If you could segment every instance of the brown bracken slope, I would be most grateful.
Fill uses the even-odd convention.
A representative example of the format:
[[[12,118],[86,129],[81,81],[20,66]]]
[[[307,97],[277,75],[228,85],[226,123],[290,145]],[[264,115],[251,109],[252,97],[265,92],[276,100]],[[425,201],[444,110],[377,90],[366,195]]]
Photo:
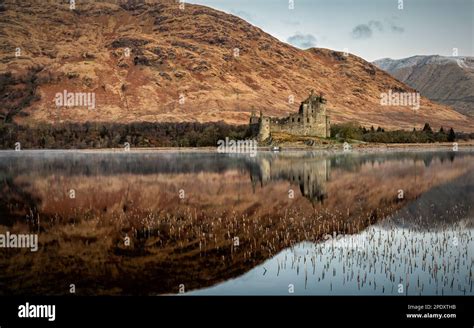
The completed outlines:
[[[388,129],[421,127],[427,121],[435,128],[442,126],[467,131],[474,131],[474,121],[448,107],[422,99],[420,109],[416,112],[410,107],[380,106],[380,95],[388,90],[414,92],[410,88],[361,58],[325,49],[300,50],[280,41],[240,18],[203,6],[186,4],[182,11],[176,1],[115,1],[77,2],[75,10],[70,10],[69,1],[26,1],[4,0],[0,6],[0,77],[0,119],[27,124],[66,122],[174,122],[193,121],[206,122],[223,121],[234,124],[247,123],[251,110],[262,110],[266,115],[282,116],[297,110],[299,102],[303,100],[311,89],[325,93],[332,122],[357,121],[366,126],[381,126]],[[80,107],[57,109],[54,103],[55,94],[64,90],[71,92],[96,92],[96,108],[92,110]],[[130,56],[125,56],[126,48],[131,49]],[[14,55],[17,48],[21,48],[21,54]],[[240,50],[238,56],[234,56],[236,48]],[[184,104],[180,102],[180,96],[184,97]],[[295,103],[288,101],[292,95]]]

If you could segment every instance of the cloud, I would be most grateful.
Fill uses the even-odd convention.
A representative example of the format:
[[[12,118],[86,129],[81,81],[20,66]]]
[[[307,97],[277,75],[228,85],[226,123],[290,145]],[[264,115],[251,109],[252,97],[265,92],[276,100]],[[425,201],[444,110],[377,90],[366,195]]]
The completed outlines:
[[[316,46],[317,41],[316,37],[311,34],[306,34],[296,33],[296,34],[288,38],[287,41],[288,43],[293,45],[299,48],[304,49],[311,48]]]
[[[375,29],[381,32],[384,30],[383,24],[379,21],[375,20],[370,20],[367,25],[371,28],[374,29]]]
[[[386,21],[388,22],[383,23],[377,20],[371,20],[365,24],[360,24],[354,27],[351,34],[354,39],[367,39],[372,37],[375,31],[378,32],[385,32],[386,28],[385,28],[388,24],[388,28],[391,32],[398,33],[402,33],[406,30],[404,28],[398,25],[392,20]]]
[[[404,33],[406,29],[398,24],[399,20],[399,17],[395,16],[391,16],[393,17],[386,19],[386,23],[389,27],[390,31],[396,33]]]
[[[367,39],[372,37],[373,33],[372,28],[367,24],[360,24],[353,28],[352,33],[352,37],[355,39]]]
[[[405,29],[402,27],[395,24],[391,24],[390,28],[392,32],[399,33],[404,33]]]

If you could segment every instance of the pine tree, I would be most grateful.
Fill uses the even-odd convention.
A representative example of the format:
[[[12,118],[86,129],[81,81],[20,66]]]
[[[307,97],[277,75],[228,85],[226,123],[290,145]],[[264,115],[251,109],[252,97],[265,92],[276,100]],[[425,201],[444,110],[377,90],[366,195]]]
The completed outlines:
[[[450,142],[454,142],[456,140],[456,136],[454,131],[453,128],[450,128],[448,135],[448,141]]]
[[[423,132],[433,133],[432,132],[432,130],[429,124],[430,123],[425,123],[424,127],[423,128]]]

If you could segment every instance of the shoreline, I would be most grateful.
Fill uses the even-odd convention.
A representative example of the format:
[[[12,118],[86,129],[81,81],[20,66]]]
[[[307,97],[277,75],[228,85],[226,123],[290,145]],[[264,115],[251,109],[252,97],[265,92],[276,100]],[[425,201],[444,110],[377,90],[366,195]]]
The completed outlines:
[[[151,147],[143,148],[138,147],[125,150],[122,148],[105,148],[97,149],[93,148],[83,149],[23,149],[19,150],[9,149],[0,149],[0,153],[15,152],[69,152],[92,153],[99,153],[108,152],[112,153],[163,152],[167,152],[174,153],[178,152],[197,153],[217,153],[217,147]],[[348,152],[352,151],[357,152],[397,151],[430,150],[449,150],[454,151],[454,143],[426,143],[404,144],[383,144],[373,143],[371,144],[366,143],[362,144],[350,144],[351,148]],[[296,146],[276,147],[270,146],[257,148],[257,152],[311,152],[315,151],[336,152],[344,152],[343,144],[328,144],[330,145],[308,146]],[[466,150],[474,150],[474,141],[457,142],[458,147],[457,151]]]

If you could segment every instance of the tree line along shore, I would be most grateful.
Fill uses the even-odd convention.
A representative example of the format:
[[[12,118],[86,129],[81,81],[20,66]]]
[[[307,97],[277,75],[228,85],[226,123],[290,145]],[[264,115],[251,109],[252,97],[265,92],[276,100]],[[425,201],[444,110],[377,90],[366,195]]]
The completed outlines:
[[[14,149],[19,142],[21,149],[88,149],[119,148],[125,145],[136,148],[163,147],[216,147],[219,140],[229,139],[240,140],[257,138],[256,132],[247,125],[232,125],[221,122],[211,123],[196,123],[192,122],[176,123],[160,123],[139,122],[130,124],[112,123],[74,123],[44,124],[32,126],[27,126],[10,123],[0,123],[0,149]],[[386,131],[383,127],[363,127],[353,122],[339,124],[332,124],[331,129],[331,138],[326,139],[332,143],[344,142],[389,143],[401,144],[450,142],[474,140],[474,133],[455,132],[452,128],[435,131],[427,124],[422,129]],[[266,144],[271,145],[273,140],[267,140]]]

